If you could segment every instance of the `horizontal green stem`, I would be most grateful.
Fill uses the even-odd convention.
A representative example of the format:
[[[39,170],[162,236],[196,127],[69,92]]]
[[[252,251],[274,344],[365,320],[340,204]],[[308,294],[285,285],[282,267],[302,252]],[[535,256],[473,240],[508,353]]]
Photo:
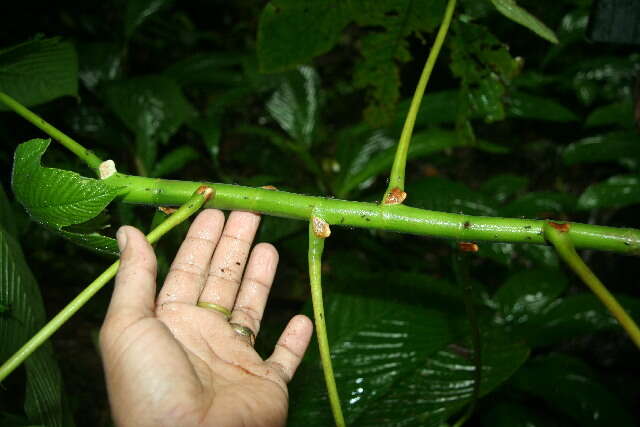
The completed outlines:
[[[309,225],[309,243],[308,256],[310,283],[313,309],[320,355],[331,408],[336,426],[343,427],[346,425],[342,411],[331,359],[324,310],[323,298],[321,280],[321,260],[324,247],[324,238],[316,236],[312,222],[313,218],[310,218]]]
[[[120,264],[119,259],[102,273],[28,341],[10,358],[0,367],[0,381],[2,381],[22,363],[49,338],[107,283],[116,275]],[[166,233],[201,208],[211,195],[211,189],[204,189],[192,194],[186,203],[148,234],[146,239],[152,244],[156,242]]]
[[[322,212],[322,218],[331,225],[377,229],[427,236],[479,242],[502,242],[546,244],[542,228],[545,221],[537,220],[473,216],[425,210],[402,205],[387,206],[376,204],[327,198],[234,185],[158,179],[116,174],[102,182],[120,189],[122,200],[127,203],[154,205],[179,205],[185,202],[199,185],[207,184],[216,190],[216,196],[206,206],[229,210],[246,210],[282,217],[308,221],[314,209]],[[640,255],[640,229],[618,228],[584,224],[572,223],[569,236],[576,247]]]
[[[618,321],[638,348],[640,348],[640,328],[598,278],[584,262],[575,249],[568,235],[568,232],[558,230],[552,225],[547,222],[544,226],[544,231],[547,238],[555,247],[560,255],[563,259],[601,301]],[[572,224],[570,228],[574,228]]]
[[[92,169],[97,173],[102,160],[89,150],[64,133],[59,130],[3,92],[0,92],[0,100],[15,112],[55,139],[81,159]]]

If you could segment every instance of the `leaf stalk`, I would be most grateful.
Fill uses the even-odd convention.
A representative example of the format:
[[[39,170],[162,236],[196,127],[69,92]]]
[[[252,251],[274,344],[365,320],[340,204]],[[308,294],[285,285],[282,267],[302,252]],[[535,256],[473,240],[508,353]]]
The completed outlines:
[[[325,237],[320,237],[327,233],[319,233],[317,224],[324,221],[316,216],[312,216],[309,222],[309,243],[308,256],[310,283],[313,309],[315,322],[316,334],[318,342],[320,355],[331,408],[335,422],[337,427],[342,427],[346,425],[342,411],[331,360],[330,350],[325,319],[321,280],[321,260],[324,247],[324,241]]]
[[[404,192],[405,173],[408,151],[416,119],[424,93],[449,28],[456,5],[456,0],[449,0],[444,15],[443,19],[437,34],[432,48],[425,63],[421,76],[415,90],[399,141],[397,150],[395,155],[388,186],[383,198],[382,204],[395,204],[399,202],[390,202],[390,196],[395,192]],[[401,199],[399,203],[403,203]]]
[[[574,245],[568,235],[569,228],[573,229],[573,224],[560,224],[549,222],[545,222],[543,228],[546,238],[556,249],[563,259],[601,301],[618,321],[638,348],[640,349],[640,328],[598,278],[584,262],[575,249]]]

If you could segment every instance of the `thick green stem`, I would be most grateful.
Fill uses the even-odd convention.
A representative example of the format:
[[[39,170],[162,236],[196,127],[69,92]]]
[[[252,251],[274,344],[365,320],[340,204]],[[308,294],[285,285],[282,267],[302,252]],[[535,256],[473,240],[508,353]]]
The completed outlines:
[[[405,171],[408,152],[411,139],[416,119],[424,93],[434,66],[439,54],[450,25],[456,4],[456,0],[449,0],[442,22],[426,62],[422,73],[414,94],[404,125],[398,145],[392,168],[388,187],[383,198],[383,203],[387,202],[394,189],[399,189],[395,191],[404,191]]]
[[[577,253],[571,239],[568,235],[568,229],[572,229],[573,225],[545,222],[543,229],[546,237],[555,247],[562,258],[593,292],[601,301],[618,321],[628,334],[639,349],[640,347],[640,328],[597,277],[584,262]]]
[[[128,203],[163,206],[179,205],[185,202],[199,185],[207,184],[216,190],[216,197],[206,205],[219,209],[254,211],[270,215],[308,221],[314,209],[321,210],[323,219],[332,225],[377,229],[428,236],[479,242],[483,241],[546,244],[542,229],[544,221],[536,220],[473,216],[425,210],[401,205],[390,206],[303,195],[294,193],[233,185],[170,180],[116,174],[101,182],[119,189],[123,201]],[[569,235],[576,247],[618,252],[640,255],[640,229],[618,228],[573,223]]]
[[[317,338],[319,347],[320,356],[331,407],[334,419],[337,426],[342,427],[346,425],[342,411],[331,361],[330,351],[325,320],[321,280],[321,259],[324,247],[324,237],[320,237],[315,234],[319,232],[314,227],[314,219],[318,221],[318,217],[311,217],[309,221],[309,241],[308,258],[311,292]]]
[[[92,169],[98,174],[98,170],[102,160],[89,150],[84,147],[73,139],[56,128],[3,92],[0,92],[0,100],[18,114],[55,139],[81,159]]]
[[[117,274],[120,263],[119,259],[109,267],[101,274],[62,310],[42,328],[9,359],[0,367],[0,381],[2,381],[59,329],[74,314]],[[166,233],[201,208],[214,192],[208,186],[198,189],[186,203],[148,234],[147,239],[151,244],[155,243]]]

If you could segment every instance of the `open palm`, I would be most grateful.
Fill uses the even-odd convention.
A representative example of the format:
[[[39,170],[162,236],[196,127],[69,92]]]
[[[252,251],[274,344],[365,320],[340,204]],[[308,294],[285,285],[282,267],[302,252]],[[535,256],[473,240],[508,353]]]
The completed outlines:
[[[263,361],[253,348],[251,337],[239,334],[232,325],[242,325],[257,334],[278,261],[277,251],[270,244],[259,244],[250,249],[260,218],[254,213],[232,212],[225,226],[224,215],[218,210],[204,210],[194,221],[174,261],[164,284],[156,298],[156,260],[153,250],[141,232],[132,227],[124,227],[117,233],[121,251],[121,262],[111,303],[101,331],[101,346],[110,401],[115,422],[120,426],[276,426],[285,424],[288,405],[287,385],[295,371],[308,345],[312,329],[311,321],[306,316],[295,316],[288,324],[270,358]],[[213,304],[213,309],[199,307],[197,302]],[[229,321],[223,312],[224,308],[232,313]]]

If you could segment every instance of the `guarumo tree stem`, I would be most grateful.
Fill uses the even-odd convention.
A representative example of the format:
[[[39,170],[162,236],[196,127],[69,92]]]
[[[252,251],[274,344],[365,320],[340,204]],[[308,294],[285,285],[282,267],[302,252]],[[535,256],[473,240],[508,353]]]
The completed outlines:
[[[116,275],[120,264],[119,259],[109,267],[90,284],[62,310],[54,317],[30,339],[10,358],[0,367],[0,381],[2,381],[22,363],[48,339],[72,316]],[[179,209],[168,217],[147,235],[147,240],[152,244],[156,242],[165,234],[201,208],[204,204],[214,193],[210,187],[201,186],[192,195]]]
[[[368,228],[471,242],[501,242],[547,244],[543,234],[543,220],[537,220],[474,216],[425,210],[403,205],[386,205],[334,199],[236,185],[160,179],[134,176],[117,173],[101,182],[119,189],[121,200],[126,203],[162,206],[177,206],[183,204],[200,185],[207,185],[215,189],[216,197],[208,202],[206,206],[220,209],[253,211],[275,216],[301,220],[307,222],[315,209],[322,212],[322,218],[330,225]],[[601,250],[636,255],[640,255],[640,229],[618,228],[576,223],[572,223],[568,236],[576,248]]]

